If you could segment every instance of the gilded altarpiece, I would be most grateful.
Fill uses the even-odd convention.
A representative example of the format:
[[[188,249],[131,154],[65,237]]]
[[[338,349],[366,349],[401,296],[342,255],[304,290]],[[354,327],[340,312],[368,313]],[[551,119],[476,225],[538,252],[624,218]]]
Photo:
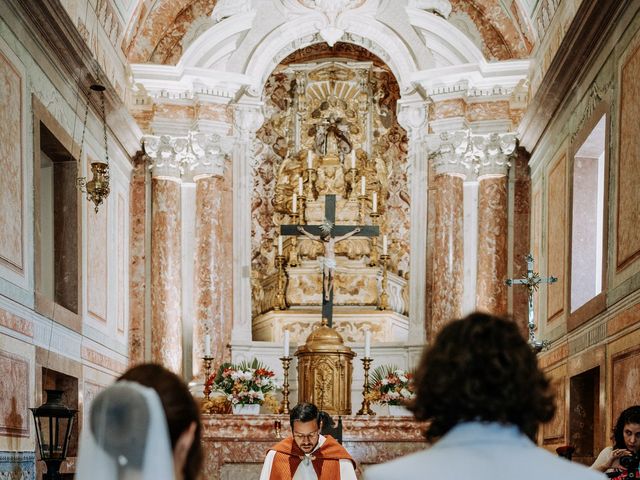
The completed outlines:
[[[294,210],[293,197],[303,191],[306,198],[304,218],[297,221],[320,225],[324,218],[324,195],[336,194],[336,225],[376,224],[380,225],[380,236],[376,239],[353,237],[336,244],[336,262],[334,290],[334,326],[347,342],[361,341],[363,328],[372,329],[375,338],[388,341],[407,341],[410,203],[407,173],[407,136],[396,120],[396,103],[399,97],[398,85],[389,70],[370,62],[327,62],[281,65],[270,75],[265,87],[266,120],[257,134],[253,163],[252,232],[252,308],[254,340],[272,341],[280,338],[285,327],[291,332],[292,341],[301,344],[319,322],[322,299],[322,272],[317,259],[323,255],[323,245],[306,238],[285,237],[283,248],[286,264],[285,301],[276,294],[284,282],[276,270],[277,236],[280,225],[297,223],[294,211],[302,208],[298,199]],[[389,240],[386,282],[388,305],[382,309],[380,299],[383,274],[380,259],[385,234]],[[313,157],[314,181],[308,182],[309,151]],[[366,186],[362,196],[362,176]],[[374,191],[376,198],[375,211],[373,203]]]

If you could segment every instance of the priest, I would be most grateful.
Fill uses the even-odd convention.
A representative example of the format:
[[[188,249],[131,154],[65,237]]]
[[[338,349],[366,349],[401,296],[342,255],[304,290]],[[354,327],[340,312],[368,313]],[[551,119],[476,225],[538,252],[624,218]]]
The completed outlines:
[[[259,480],[356,480],[355,467],[355,462],[346,450],[330,435],[324,436],[320,433],[323,425],[319,409],[314,405],[309,403],[300,403],[290,411],[290,423],[293,434],[272,447],[267,454]]]

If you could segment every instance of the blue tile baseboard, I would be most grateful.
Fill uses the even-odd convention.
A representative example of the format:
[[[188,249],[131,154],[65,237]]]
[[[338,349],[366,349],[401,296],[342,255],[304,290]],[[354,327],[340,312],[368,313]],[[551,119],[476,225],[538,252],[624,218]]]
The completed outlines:
[[[35,452],[20,452],[0,451],[0,480],[35,480]]]

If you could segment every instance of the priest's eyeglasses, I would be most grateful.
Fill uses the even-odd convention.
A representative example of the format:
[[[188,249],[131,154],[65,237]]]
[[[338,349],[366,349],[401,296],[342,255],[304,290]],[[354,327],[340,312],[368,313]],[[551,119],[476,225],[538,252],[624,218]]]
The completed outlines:
[[[315,439],[319,436],[320,430],[320,429],[317,430],[308,434],[302,434],[294,432],[293,436],[296,440],[305,441],[311,441]]]

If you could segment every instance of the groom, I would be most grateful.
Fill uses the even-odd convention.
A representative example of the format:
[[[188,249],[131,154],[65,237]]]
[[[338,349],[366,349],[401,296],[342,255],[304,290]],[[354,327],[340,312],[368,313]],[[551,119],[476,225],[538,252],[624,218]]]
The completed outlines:
[[[330,436],[321,436],[322,423],[319,410],[315,405],[308,403],[300,403],[290,411],[290,422],[293,435],[281,441],[269,450],[265,459],[260,480],[356,480],[355,467],[355,462],[344,448],[334,439]]]

